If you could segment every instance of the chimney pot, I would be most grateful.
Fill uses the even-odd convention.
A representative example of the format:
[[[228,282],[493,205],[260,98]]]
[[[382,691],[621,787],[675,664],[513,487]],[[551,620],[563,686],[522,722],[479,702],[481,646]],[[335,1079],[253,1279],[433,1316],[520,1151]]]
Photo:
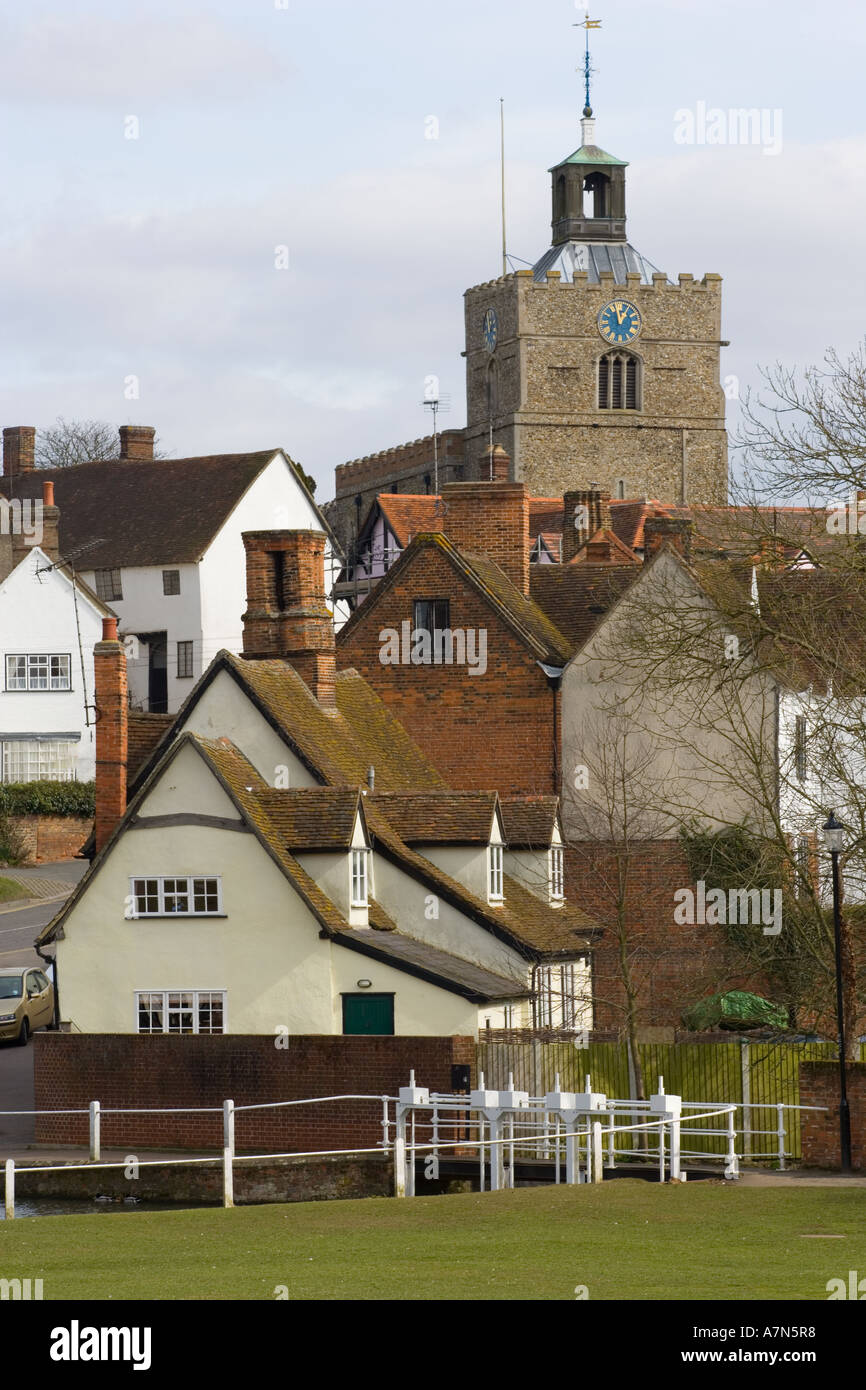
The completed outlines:
[[[117,617],[103,617],[102,624],[102,641],[107,642],[118,641],[117,625],[118,621]]]
[[[55,505],[54,494],[54,482],[47,480],[43,482],[43,507],[52,507]]]
[[[563,529],[562,562],[567,564],[599,530],[609,530],[611,526],[610,493],[602,491],[597,484],[591,484],[588,489],[580,489],[566,492],[563,498],[564,514]]]
[[[693,522],[689,519],[663,516],[647,518],[644,524],[644,561],[649,561],[665,544],[669,544],[679,552],[688,563],[691,559]]]

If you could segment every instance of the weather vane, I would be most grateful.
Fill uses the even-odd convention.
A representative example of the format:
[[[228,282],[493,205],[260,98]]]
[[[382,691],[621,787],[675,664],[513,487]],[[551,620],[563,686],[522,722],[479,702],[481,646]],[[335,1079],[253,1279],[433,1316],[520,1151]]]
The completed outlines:
[[[589,43],[589,30],[600,29],[603,23],[599,20],[591,19],[587,9],[585,20],[579,24],[572,27],[581,27],[585,29],[586,43],[584,68],[585,88],[585,95],[586,99],[584,115],[588,117],[592,115],[590,90],[591,86],[591,75],[595,70],[591,62]]]

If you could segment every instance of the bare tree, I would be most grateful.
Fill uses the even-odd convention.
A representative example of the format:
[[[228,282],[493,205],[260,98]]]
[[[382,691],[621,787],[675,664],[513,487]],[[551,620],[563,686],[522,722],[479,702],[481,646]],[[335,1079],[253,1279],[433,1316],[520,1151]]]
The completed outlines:
[[[59,416],[54,425],[37,433],[36,448],[36,464],[37,468],[56,469],[70,467],[83,463],[116,460],[119,455],[118,433],[116,428],[108,423],[92,420],[78,420],[68,421]],[[155,446],[154,458],[164,457]]]

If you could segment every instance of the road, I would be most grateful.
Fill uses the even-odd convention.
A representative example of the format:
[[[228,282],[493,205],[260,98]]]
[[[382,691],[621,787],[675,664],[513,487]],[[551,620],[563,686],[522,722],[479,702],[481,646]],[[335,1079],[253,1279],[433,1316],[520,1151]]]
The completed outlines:
[[[31,944],[39,930],[50,922],[62,906],[62,899],[0,912],[0,966],[43,964]],[[0,1110],[31,1109],[34,1101],[33,1046],[23,1048],[3,1042],[0,1046]],[[6,1117],[0,1114],[0,1157],[10,1150],[33,1142],[34,1124],[32,1117]],[[78,880],[89,865],[81,861],[69,861],[59,864],[40,865],[32,871],[33,876],[67,882]]]

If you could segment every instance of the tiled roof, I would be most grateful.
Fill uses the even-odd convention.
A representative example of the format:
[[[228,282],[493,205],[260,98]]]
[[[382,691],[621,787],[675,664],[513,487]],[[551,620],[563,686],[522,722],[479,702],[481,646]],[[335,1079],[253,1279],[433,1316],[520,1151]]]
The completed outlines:
[[[489,843],[498,800],[497,793],[472,791],[454,792],[437,791],[411,794],[376,795],[369,800],[384,814],[400,837],[408,844],[437,843],[448,844]]]
[[[501,798],[500,803],[504,826],[506,843],[509,848],[517,849],[524,848],[531,849],[546,848],[550,846],[557,820],[559,802],[557,796]]]
[[[337,711],[325,711],[318,703],[291,664],[281,660],[251,661],[224,651],[217,656],[176,715],[168,718],[168,728],[179,727],[200,696],[221,669],[230,671],[301,758],[312,774],[328,786],[356,786],[366,784],[369,767],[375,767],[376,787],[382,791],[406,791],[420,787],[445,788],[444,780],[363,678],[351,668],[338,673],[336,684]],[[141,766],[130,788],[136,787],[147,769]],[[171,741],[167,731],[164,747]]]
[[[504,875],[504,902],[495,908],[475,895],[405,843],[370,798],[366,798],[368,824],[375,836],[377,851],[390,857],[414,876],[427,883],[434,892],[495,934],[506,940],[528,957],[579,953],[599,931],[599,924],[579,909],[569,906],[554,908],[541,901],[508,875]]]
[[[634,564],[594,564],[586,562],[579,564],[533,566],[530,578],[531,593],[534,601],[549,617],[576,649],[580,648],[589,638],[604,616],[630,586],[642,571],[642,566]]]
[[[361,797],[360,788],[334,787],[318,787],[292,790],[272,789],[256,792],[256,804],[262,809],[284,845],[291,850],[350,850]]]
[[[174,722],[174,715],[128,711],[128,744],[127,783],[131,783],[167,730]]]
[[[475,1004],[532,997],[525,980],[510,979],[416,939],[397,932],[384,936],[356,930],[336,935],[336,943],[408,971],[431,982],[443,984]]]
[[[88,545],[77,564],[82,569],[196,563],[249,487],[280,450],[272,449],[258,452],[150,461],[108,461],[55,469],[39,469],[20,474],[15,482],[15,496],[41,498],[43,481],[54,481],[56,503],[60,510],[60,554],[71,557]],[[1,478],[0,491],[8,493],[8,479]],[[330,531],[319,512],[322,530]]]
[[[405,548],[416,533],[442,529],[445,518],[440,496],[417,494],[393,494],[381,493],[377,498],[380,509],[392,533],[400,546]]]
[[[570,564],[624,564],[641,565],[641,560],[633,551],[623,543],[611,528],[599,528],[581,548],[571,560]]]
[[[458,551],[453,547],[455,555],[461,556],[464,569],[474,574],[483,592],[493,599],[514,630],[536,648],[540,659],[552,665],[564,665],[571,655],[570,645],[549,615],[531,599],[524,596],[495,562],[484,555]],[[558,566],[532,566],[532,570],[558,568]]]

